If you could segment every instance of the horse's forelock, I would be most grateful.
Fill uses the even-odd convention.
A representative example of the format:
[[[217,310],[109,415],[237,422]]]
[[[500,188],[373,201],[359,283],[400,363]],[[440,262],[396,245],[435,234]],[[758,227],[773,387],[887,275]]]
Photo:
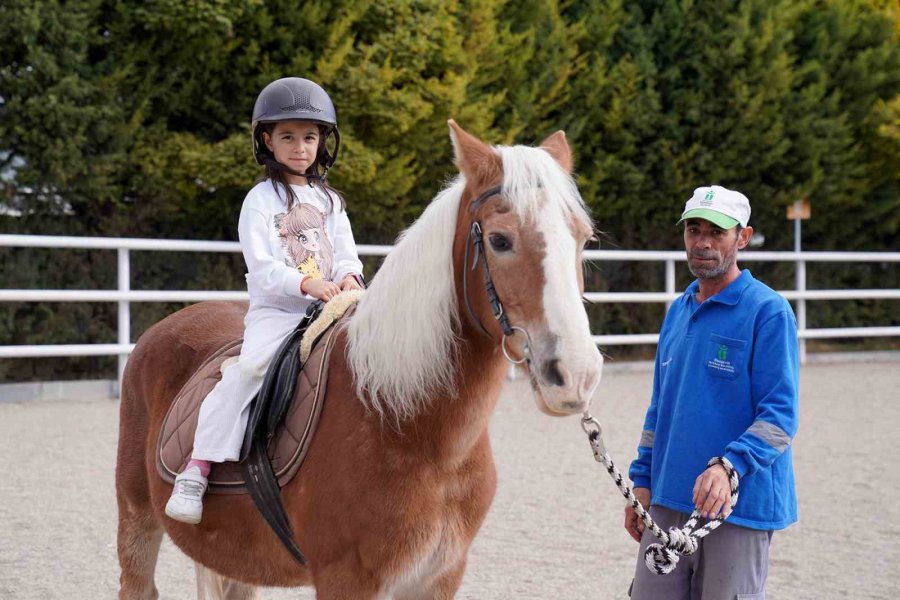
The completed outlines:
[[[502,188],[504,197],[512,204],[513,209],[523,218],[534,218],[538,208],[544,203],[558,206],[567,218],[571,217],[591,228],[592,222],[572,176],[545,149],[525,146],[499,146],[495,148],[500,154],[503,164],[503,179]]]

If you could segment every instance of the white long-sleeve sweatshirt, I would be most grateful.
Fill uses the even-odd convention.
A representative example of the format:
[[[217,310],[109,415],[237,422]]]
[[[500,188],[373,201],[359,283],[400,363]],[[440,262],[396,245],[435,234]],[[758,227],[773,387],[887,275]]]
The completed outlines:
[[[278,194],[271,180],[264,180],[249,191],[242,205],[238,227],[240,243],[248,270],[246,277],[251,309],[267,307],[303,312],[313,298],[300,292],[300,285],[305,276],[339,282],[349,274],[362,275],[362,265],[359,259],[349,220],[336,195],[334,205],[329,210],[329,200],[318,187],[291,185],[298,199],[289,212],[284,190],[279,187]]]

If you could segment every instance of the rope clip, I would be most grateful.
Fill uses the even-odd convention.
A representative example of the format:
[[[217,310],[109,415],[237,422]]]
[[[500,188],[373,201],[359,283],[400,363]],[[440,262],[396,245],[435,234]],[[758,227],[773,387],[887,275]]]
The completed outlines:
[[[605,463],[606,448],[602,438],[602,428],[598,420],[592,416],[589,412],[585,412],[581,420],[581,426],[588,438],[595,458],[598,462]]]

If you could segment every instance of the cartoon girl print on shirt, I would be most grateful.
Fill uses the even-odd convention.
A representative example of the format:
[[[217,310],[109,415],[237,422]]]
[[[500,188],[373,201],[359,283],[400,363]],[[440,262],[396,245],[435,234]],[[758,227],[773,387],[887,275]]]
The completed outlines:
[[[333,265],[333,247],[327,235],[325,220],[326,216],[312,205],[305,203],[296,203],[289,212],[276,215],[275,224],[283,244],[287,251],[285,259],[287,265],[315,279],[330,279]]]

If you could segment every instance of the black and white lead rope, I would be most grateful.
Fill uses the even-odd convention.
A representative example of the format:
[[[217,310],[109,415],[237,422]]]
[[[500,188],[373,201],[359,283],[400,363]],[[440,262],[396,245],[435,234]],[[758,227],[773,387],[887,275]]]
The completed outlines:
[[[680,557],[693,554],[698,549],[698,541],[718,527],[725,519],[721,514],[698,529],[694,530],[700,518],[700,511],[694,510],[682,528],[671,527],[667,533],[659,528],[647,512],[636,499],[631,488],[624,481],[622,476],[607,453],[601,436],[602,430],[598,421],[586,411],[581,421],[582,428],[588,436],[595,460],[603,464],[618,488],[628,501],[648,528],[662,542],[649,545],[644,556],[646,565],[651,572],[658,574],[667,574],[674,570]],[[714,457],[708,462],[707,467],[718,464],[724,468],[729,478],[731,493],[730,505],[733,510],[738,498],[739,476],[731,463],[723,457]]]

